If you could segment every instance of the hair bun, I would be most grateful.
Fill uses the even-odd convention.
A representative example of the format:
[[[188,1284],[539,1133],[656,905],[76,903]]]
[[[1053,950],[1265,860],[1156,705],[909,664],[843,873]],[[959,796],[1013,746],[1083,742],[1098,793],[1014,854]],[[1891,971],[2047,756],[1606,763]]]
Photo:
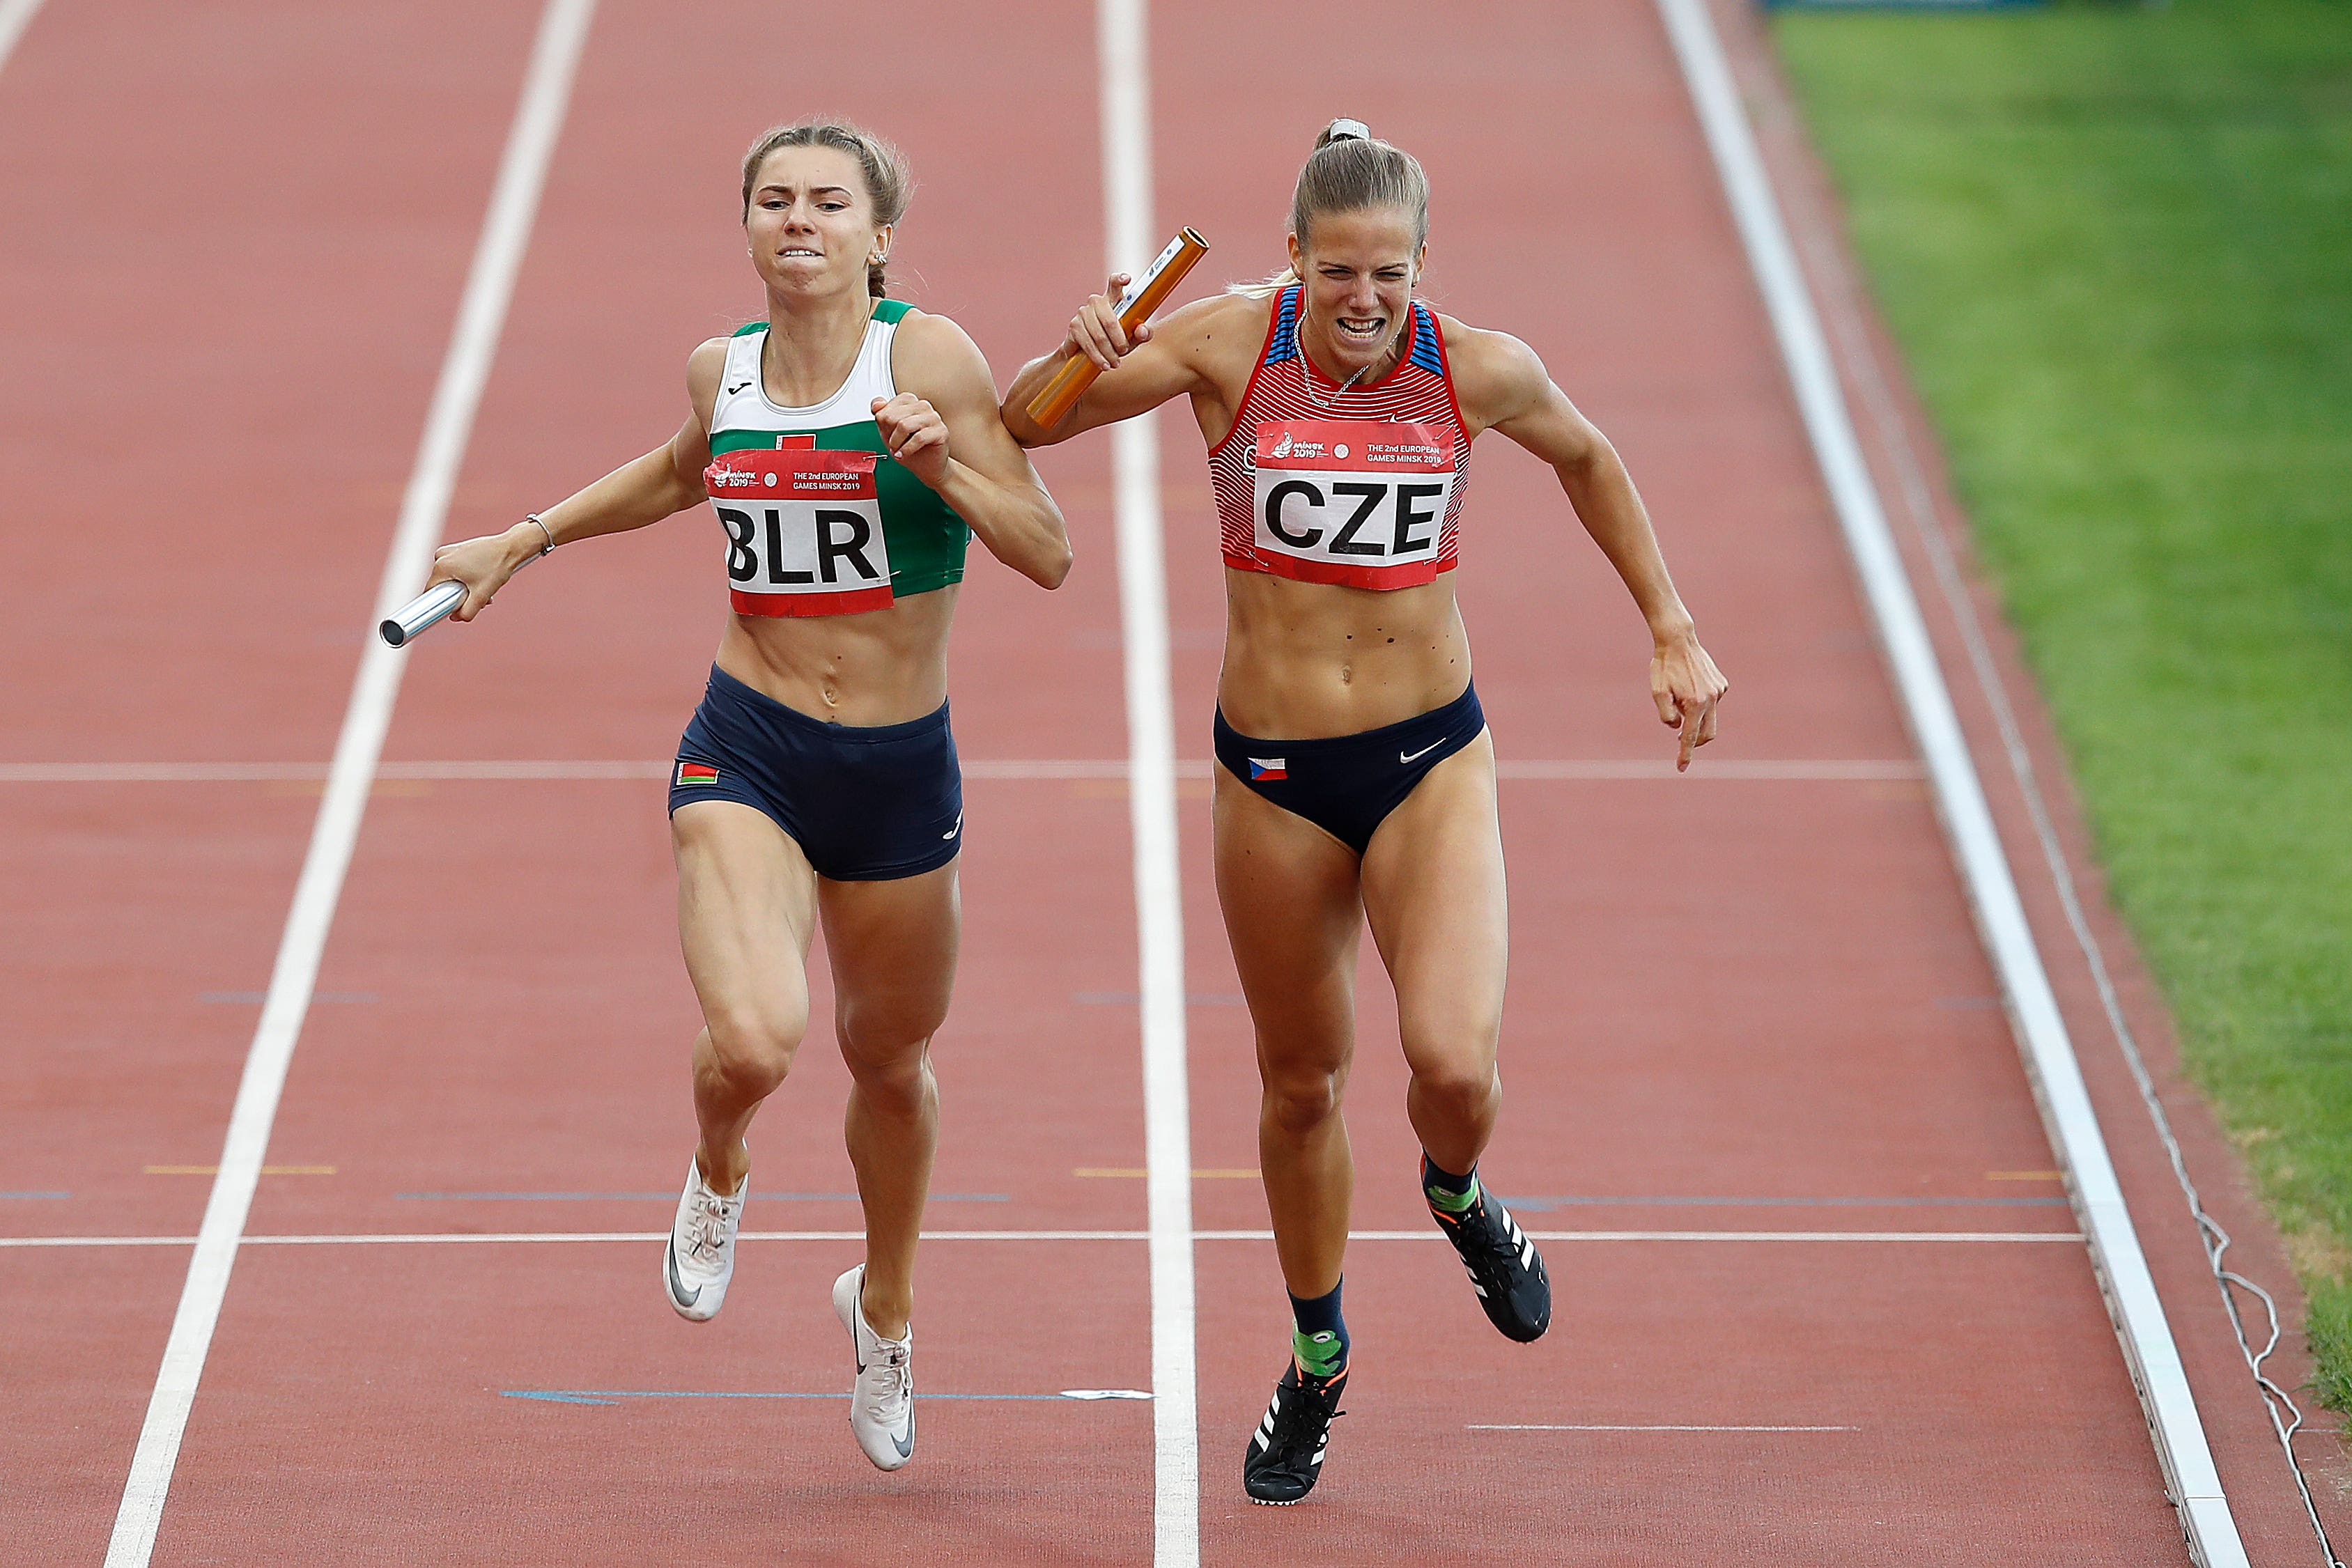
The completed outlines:
[[[1339,141],[1351,140],[1373,140],[1368,126],[1360,120],[1348,118],[1339,118],[1330,121],[1318,138],[1315,147],[1317,151]]]

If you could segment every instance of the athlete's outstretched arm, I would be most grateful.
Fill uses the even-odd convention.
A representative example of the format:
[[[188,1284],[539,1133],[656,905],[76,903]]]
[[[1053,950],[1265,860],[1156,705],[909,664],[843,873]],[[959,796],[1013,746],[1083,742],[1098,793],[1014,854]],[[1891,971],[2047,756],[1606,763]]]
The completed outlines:
[[[436,550],[431,583],[455,580],[467,585],[467,598],[451,617],[465,622],[487,607],[503,584],[529,559],[559,543],[647,527],[707,498],[701,475],[711,461],[707,425],[726,355],[727,339],[713,339],[696,348],[688,365],[689,415],[677,432],[664,444],[635,459],[539,514],[539,523],[524,519],[503,532],[442,546]]]
[[[1118,321],[1115,304],[1129,277],[1119,273],[1111,277],[1107,292],[1090,298],[1073,319],[1062,345],[1055,351],[1024,365],[1002,401],[1002,423],[1023,447],[1057,444],[1087,430],[1144,413],[1181,394],[1197,392],[1205,384],[1192,350],[1202,317],[1230,302],[1217,298],[1196,301],[1176,311],[1160,324],[1141,323],[1130,339]],[[1039,426],[1027,414],[1028,404],[1068,360],[1084,355],[1103,371],[1066,416],[1049,430]]]
[[[873,414],[890,455],[941,496],[999,560],[1049,590],[1059,587],[1068,573],[1073,557],[1062,515],[1026,456],[999,417],[992,376],[980,350],[957,324],[944,316],[910,315],[899,329],[899,383],[903,390],[887,402],[877,399]]]
[[[1604,435],[1573,406],[1530,349],[1507,335],[1453,326],[1446,331],[1460,393],[1475,428],[1494,428],[1553,467],[1580,521],[1623,580],[1652,631],[1651,687],[1661,721],[1681,732],[1677,768],[1687,769],[1695,748],[1716,737],[1718,702],[1728,685],[1697,639],[1694,621],[1674,587],[1649,518],[1623,462]]]

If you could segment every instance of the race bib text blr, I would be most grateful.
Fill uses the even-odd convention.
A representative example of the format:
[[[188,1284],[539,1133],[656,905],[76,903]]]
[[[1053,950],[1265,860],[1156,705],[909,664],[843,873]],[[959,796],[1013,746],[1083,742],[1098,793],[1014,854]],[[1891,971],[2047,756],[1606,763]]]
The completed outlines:
[[[797,447],[776,450],[740,450],[719,456],[705,472],[705,485],[728,540],[727,565],[732,607],[740,614],[768,616],[822,616],[880,609],[893,602],[891,577],[875,478],[876,453]]]

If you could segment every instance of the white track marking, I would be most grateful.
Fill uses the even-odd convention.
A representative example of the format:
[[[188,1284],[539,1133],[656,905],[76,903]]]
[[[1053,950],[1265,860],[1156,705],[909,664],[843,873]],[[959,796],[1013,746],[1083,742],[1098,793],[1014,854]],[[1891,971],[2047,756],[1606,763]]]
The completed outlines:
[[[1129,797],[1139,955],[1154,1406],[1154,1563],[1157,1568],[1198,1568],[1199,1548],[1194,1281],[1182,935],[1175,801],[1176,779],[1156,415],[1145,415],[1114,426],[1112,454],[1130,787]],[[1108,267],[1138,269],[1156,252],[1150,129],[1148,0],[1098,0],[1097,21]]]
[[[36,13],[40,7],[43,0],[0,0],[0,68],[4,68]]]
[[[1675,779],[1686,783],[1710,781],[1912,781],[1925,777],[1925,768],[1916,760],[1853,759],[1713,759],[1700,756],[1686,774],[1677,773],[1671,757],[1653,759],[1500,759],[1496,776],[1505,780],[1560,780]]]
[[[94,763],[0,763],[0,782],[32,783],[105,783],[320,780],[329,776],[330,765],[323,762],[101,762]]]
[[[1670,759],[1506,759],[1497,764],[1498,778],[1523,780],[1594,780],[1902,781],[1926,778],[1924,765],[1912,759],[1706,759],[1706,768],[1678,776]],[[0,783],[320,781],[331,773],[327,762],[91,762],[88,763],[0,763]],[[380,761],[374,776],[394,780],[618,780],[667,779],[673,764],[666,759]],[[1132,768],[1126,758],[967,759],[961,766],[967,780],[1126,779]],[[1208,759],[1180,759],[1173,765],[1176,778],[1211,778]]]
[[[291,1057],[308,1006],[393,709],[402,667],[400,655],[371,636],[367,641],[234,1108],[190,1265],[122,1495],[106,1560],[107,1568],[143,1568],[151,1557],[186,1424],[223,1302]],[[593,6],[593,0],[549,0],[382,577],[372,625],[410,597],[426,575],[509,300]]]
[[[1605,1424],[1471,1424],[1465,1428],[1473,1431],[1552,1431],[1631,1433],[1652,1432],[1689,1433],[1814,1433],[1858,1431],[1862,1428],[1853,1426],[1759,1425],[1625,1425]]]
[[[1607,1231],[1527,1231],[1531,1239],[1549,1242],[1643,1243],[1775,1242],[1905,1244],[1927,1243],[2081,1243],[2084,1237],[2074,1232]],[[242,1246],[592,1243],[658,1241],[668,1232],[552,1232],[332,1233],[243,1236]],[[1154,1231],[1099,1228],[1096,1230],[959,1230],[921,1232],[923,1241],[1132,1242],[1154,1240]],[[197,1237],[115,1236],[0,1237],[0,1249],[68,1249],[194,1245]],[[854,1242],[865,1239],[860,1230],[743,1231],[738,1240],[745,1242]],[[1350,1242],[1430,1241],[1445,1239],[1434,1230],[1350,1232]],[[1194,1241],[1272,1241],[1271,1230],[1201,1230],[1192,1232]]]
[[[2063,1164],[2125,1356],[2145,1407],[2161,1468],[2193,1557],[2207,1568],[2236,1568],[2247,1561],[2165,1312],[2151,1277],[1914,592],[1855,434],[1829,349],[1705,0],[1657,0],[1792,382],[1796,398],[1934,789],[1984,942],[2000,975],[2042,1116]]]
[[[196,1239],[192,1236],[162,1237],[158,1236],[42,1236],[0,1238],[0,1248],[10,1249],[87,1248],[178,1246],[193,1246]]]

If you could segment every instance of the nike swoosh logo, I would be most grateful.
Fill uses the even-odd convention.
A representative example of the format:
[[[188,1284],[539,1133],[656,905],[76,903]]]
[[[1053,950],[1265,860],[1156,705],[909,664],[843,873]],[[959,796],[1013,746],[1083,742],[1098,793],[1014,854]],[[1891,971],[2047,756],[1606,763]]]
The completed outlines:
[[[955,839],[961,831],[961,813],[960,812],[952,828],[941,835],[943,841]]]
[[[1400,762],[1408,765],[1445,743],[1442,740],[1410,754],[1400,753]]]
[[[910,1458],[914,1443],[912,1414],[910,1410],[908,1436],[903,1441],[893,1433],[890,1440],[898,1456],[902,1460]]]
[[[727,392],[731,395],[744,390],[753,383],[744,382],[726,388]]]
[[[674,1244],[665,1243],[666,1271],[674,1301],[683,1307],[692,1307],[698,1304],[701,1287],[698,1286],[689,1293],[684,1286],[677,1269]]]

